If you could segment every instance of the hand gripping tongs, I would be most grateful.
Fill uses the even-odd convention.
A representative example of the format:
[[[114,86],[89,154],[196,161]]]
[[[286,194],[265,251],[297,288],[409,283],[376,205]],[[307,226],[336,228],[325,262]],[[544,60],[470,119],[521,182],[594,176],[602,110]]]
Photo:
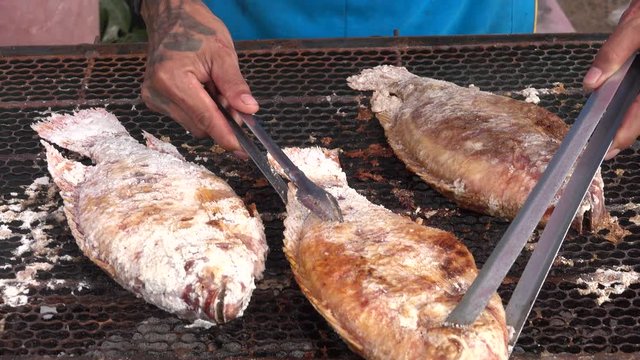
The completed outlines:
[[[308,179],[304,173],[298,168],[293,163],[260,125],[256,116],[238,112],[230,107],[227,100],[220,96],[211,96],[221,112],[225,117],[243,149],[244,149],[279,195],[285,204],[287,203],[287,186],[283,179],[276,174],[269,164],[266,157],[249,138],[233,118],[238,118],[244,122],[273,158],[281,167],[288,178],[297,187],[296,198],[315,215],[326,221],[343,221],[342,214],[335,198],[329,193]]]
[[[634,55],[610,78],[600,88],[593,92],[535,187],[458,305],[449,315],[446,322],[452,326],[471,325],[485,308],[491,296],[495,293],[568,175],[570,175],[562,196],[558,201],[524,270],[506,308],[506,325],[513,328],[509,341],[509,351],[512,351],[537,296],[589,186],[609,147],[626,111],[640,91],[640,56]]]

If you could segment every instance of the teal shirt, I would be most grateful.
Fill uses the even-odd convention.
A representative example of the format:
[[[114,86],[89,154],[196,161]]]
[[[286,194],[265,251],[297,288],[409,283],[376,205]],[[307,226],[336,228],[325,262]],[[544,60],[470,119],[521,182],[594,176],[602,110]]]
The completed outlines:
[[[235,40],[248,40],[294,38],[363,37],[376,36],[392,36],[394,30],[398,30],[400,36],[415,36],[469,34],[499,34],[530,33],[534,31],[536,8],[536,0],[392,0],[388,1],[370,0],[204,0],[214,13],[224,21]]]

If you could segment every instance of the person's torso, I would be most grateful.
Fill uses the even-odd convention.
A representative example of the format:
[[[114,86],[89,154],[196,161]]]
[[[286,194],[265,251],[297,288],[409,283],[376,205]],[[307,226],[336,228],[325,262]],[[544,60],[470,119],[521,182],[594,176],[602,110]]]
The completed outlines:
[[[392,36],[395,29],[402,36],[471,34],[494,34],[531,33],[534,29],[536,6],[536,0],[395,0],[391,1],[371,0],[334,0],[312,1],[288,0],[228,0],[222,1],[204,0],[214,13],[224,21],[235,40],[246,40],[292,38]]]

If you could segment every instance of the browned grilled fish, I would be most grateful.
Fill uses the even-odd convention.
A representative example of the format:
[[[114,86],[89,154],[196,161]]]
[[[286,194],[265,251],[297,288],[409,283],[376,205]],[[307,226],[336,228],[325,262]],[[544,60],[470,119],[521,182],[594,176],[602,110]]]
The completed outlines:
[[[224,181],[201,166],[187,162],[173,146],[145,133],[146,147],[131,137],[115,117],[103,109],[79,111],[73,115],[56,114],[32,126],[42,138],[91,158],[96,166],[87,166],[65,158],[49,143],[42,141],[46,149],[48,168],[64,199],[64,209],[71,231],[83,253],[115,279],[120,285],[158,307],[203,326],[225,322],[242,315],[254,288],[254,280],[262,276],[267,248],[262,222],[254,209],[248,210],[242,201]]]
[[[362,72],[347,79],[349,86],[357,90],[374,90],[370,105],[384,129],[390,145],[399,158],[413,171],[434,188],[462,207],[506,219],[513,219],[540,177],[568,130],[568,126],[557,116],[539,106],[471,88],[460,87],[452,83],[414,75],[402,67],[383,65]],[[589,214],[587,224],[590,230],[610,229],[614,234],[622,231],[606,210],[601,173],[597,172],[572,226],[581,232],[585,214]],[[544,223],[553,210],[553,206],[545,213]]]
[[[336,197],[344,217],[344,222],[322,222],[295,199],[295,187],[290,187],[285,222],[284,250],[300,288],[313,305],[354,351],[369,359],[507,359],[507,332],[503,307],[497,294],[492,297],[488,306],[473,325],[463,329],[442,326],[446,317],[459,301],[477,274],[473,257],[464,245],[451,233],[417,224],[411,220],[372,203],[349,187],[337,159],[337,153],[317,148],[292,148],[284,150],[295,164],[313,181]]]

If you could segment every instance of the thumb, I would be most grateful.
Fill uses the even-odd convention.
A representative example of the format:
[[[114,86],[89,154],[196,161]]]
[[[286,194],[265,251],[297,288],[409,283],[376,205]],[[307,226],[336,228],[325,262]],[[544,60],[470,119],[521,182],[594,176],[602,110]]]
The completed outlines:
[[[244,113],[253,114],[259,110],[259,105],[258,103],[251,94],[249,87],[241,74],[238,65],[234,66],[228,66],[221,71],[215,71],[212,76],[216,88],[219,93],[226,98],[232,108]]]
[[[598,88],[602,84],[619,69],[632,54],[640,48],[640,36],[638,36],[640,29],[640,21],[627,21],[621,23],[602,46],[595,58],[591,67],[584,77],[583,84],[586,89],[591,90]]]

